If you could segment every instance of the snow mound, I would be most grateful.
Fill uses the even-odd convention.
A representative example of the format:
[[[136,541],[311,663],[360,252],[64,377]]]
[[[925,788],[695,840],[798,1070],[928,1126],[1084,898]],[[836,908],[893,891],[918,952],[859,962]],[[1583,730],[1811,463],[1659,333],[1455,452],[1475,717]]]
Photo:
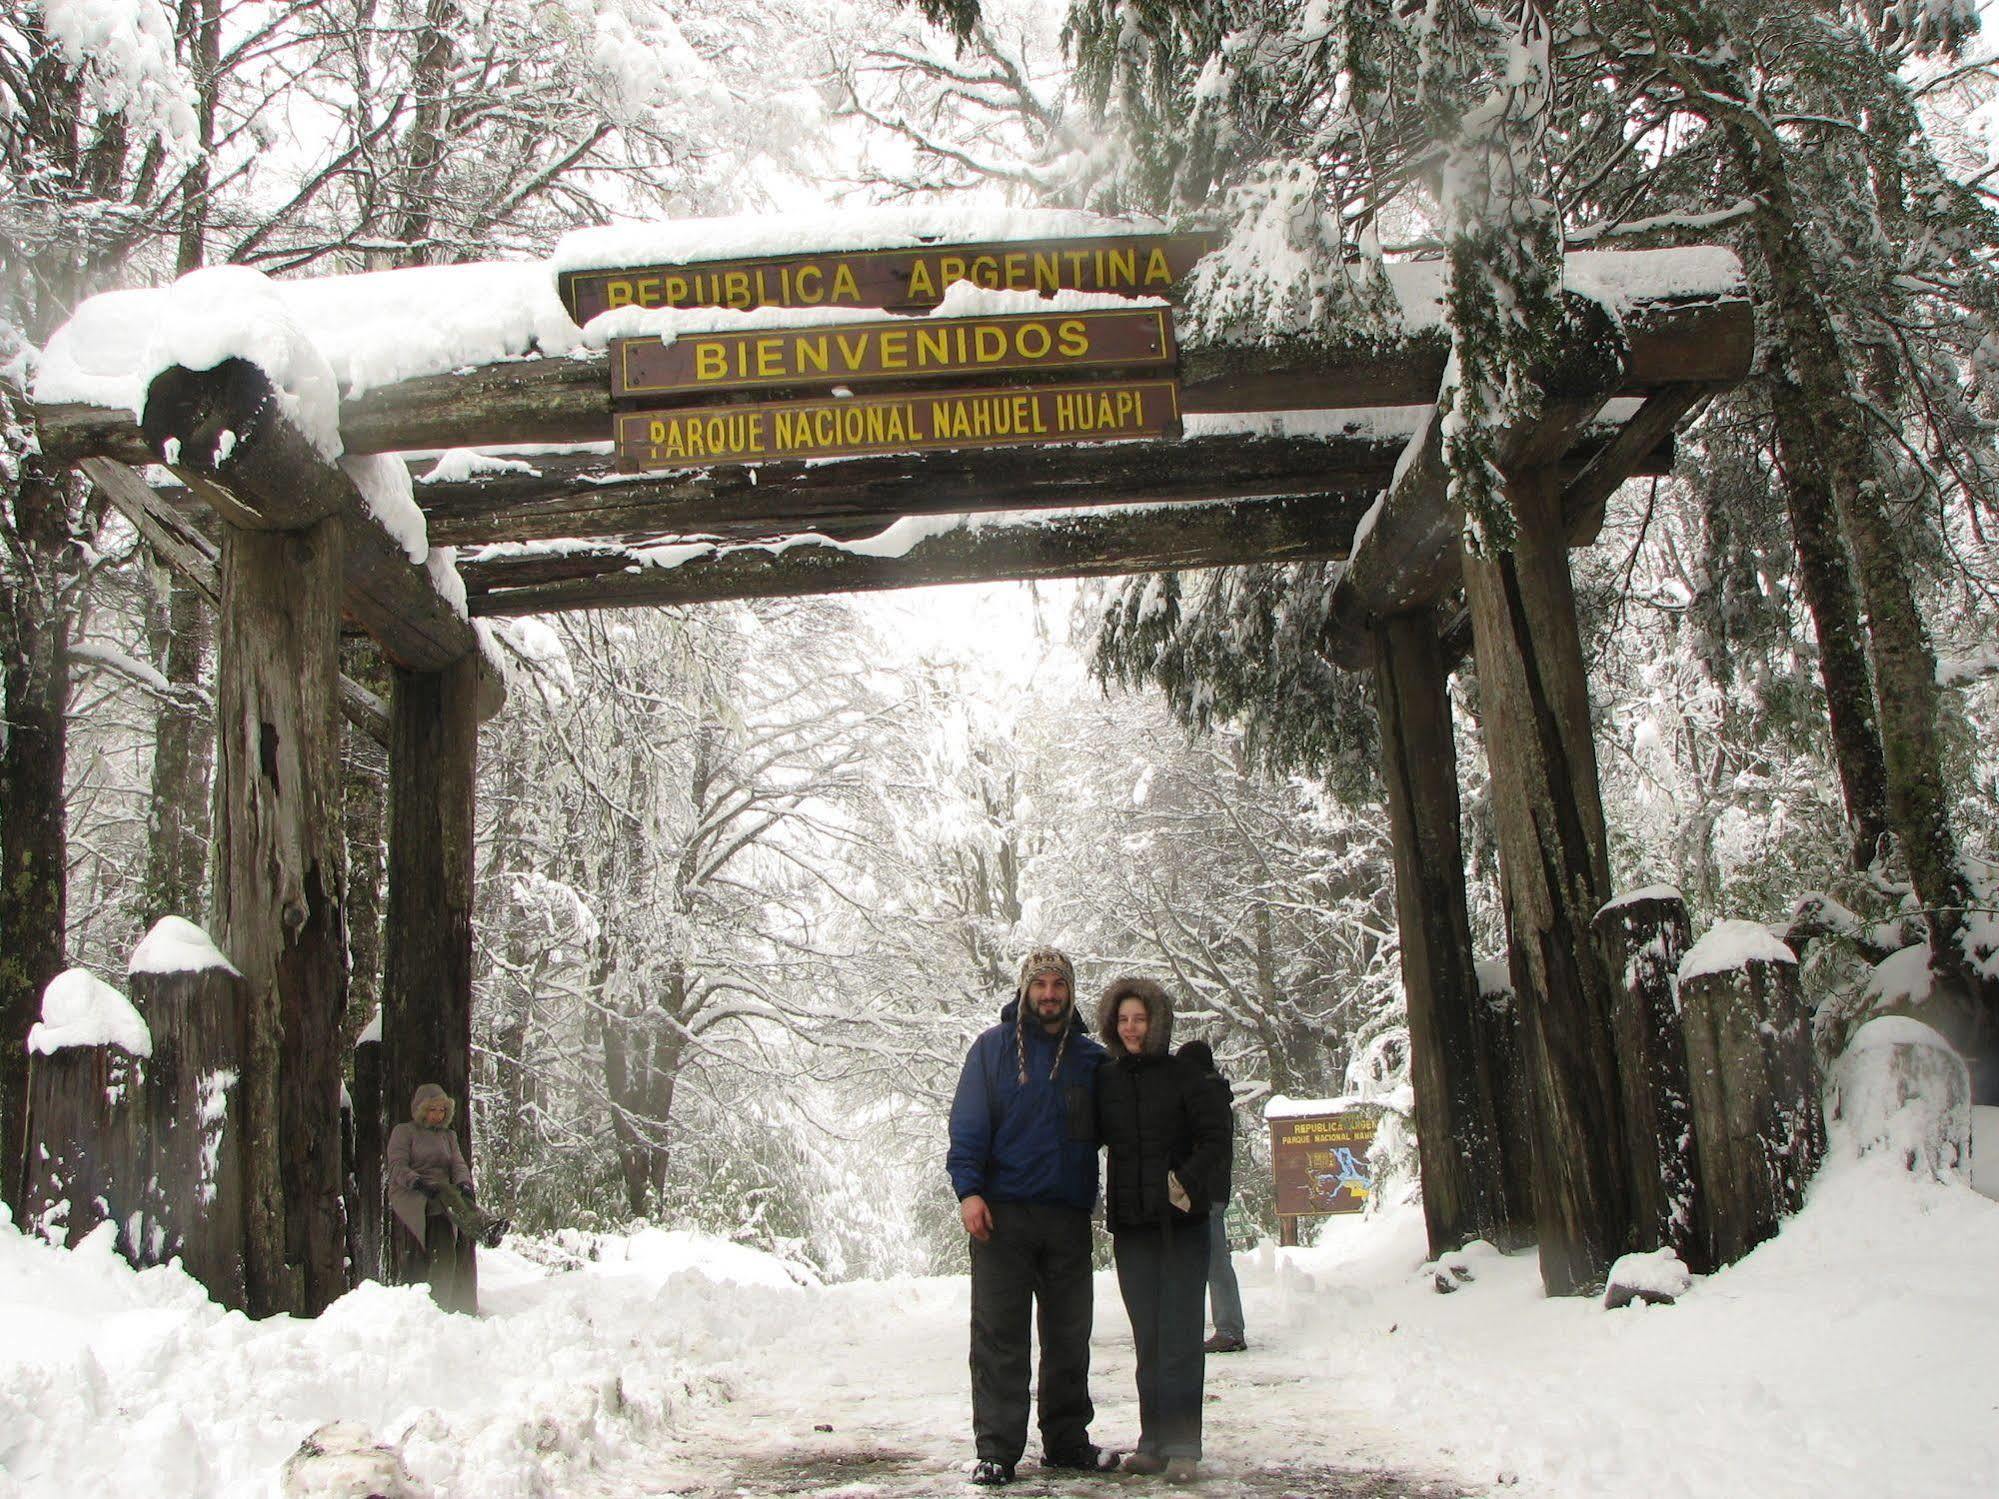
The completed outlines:
[[[233,974],[239,973],[217,947],[204,929],[183,917],[168,915],[159,919],[134,950],[128,962],[128,975],[188,972],[219,968]]]
[[[1971,1147],[1971,1086],[1967,1065],[1946,1039],[1930,1027],[1907,1017],[1881,1016],[1861,1025],[1834,1067],[1829,1088],[1833,1141],[1853,1157],[1878,1152],[1901,1162],[1907,1169],[1940,1179],[1967,1166]]]
[[[26,1045],[31,1054],[50,1055],[64,1048],[114,1045],[134,1057],[151,1057],[152,1045],[149,1029],[127,998],[87,970],[73,967],[51,980],[43,992],[41,1020],[29,1030]]]
[[[415,1482],[397,1449],[375,1443],[367,1429],[355,1422],[335,1421],[313,1431],[283,1467],[281,1492],[285,1499],[430,1499],[430,1489]]]
[[[1673,1305],[1692,1288],[1693,1277],[1671,1246],[1663,1246],[1653,1251],[1624,1255],[1614,1262],[1609,1273],[1604,1305],[1612,1310],[1634,1303]]]

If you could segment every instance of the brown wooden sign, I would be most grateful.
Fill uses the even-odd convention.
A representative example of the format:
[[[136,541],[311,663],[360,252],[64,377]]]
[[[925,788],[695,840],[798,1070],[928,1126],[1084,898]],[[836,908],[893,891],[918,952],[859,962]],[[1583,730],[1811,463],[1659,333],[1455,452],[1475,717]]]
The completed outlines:
[[[710,405],[617,414],[615,435],[620,468],[636,471],[692,466],[854,456],[955,448],[976,448],[1177,436],[1180,428],[1178,381],[1157,380],[932,391],[840,399],[809,399],[741,405]]]
[[[1168,310],[1157,308],[941,319],[915,318],[801,328],[682,335],[669,344],[655,338],[615,339],[610,347],[614,398],[832,382],[851,383],[1040,371],[1133,370],[1171,366],[1177,358]]]
[[[1270,1119],[1273,1176],[1276,1190],[1276,1212],[1279,1216],[1334,1215],[1362,1212],[1374,1185],[1367,1159],[1379,1118],[1377,1110],[1361,1110],[1322,1115]]]
[[[557,278],[562,301],[578,325],[617,307],[867,307],[914,311],[937,305],[952,282],[965,280],[986,288],[1050,294],[1066,289],[1127,295],[1164,295],[1222,240],[1215,233],[1097,237],[1034,242],[1004,242],[792,255],[607,270],[564,271]]]

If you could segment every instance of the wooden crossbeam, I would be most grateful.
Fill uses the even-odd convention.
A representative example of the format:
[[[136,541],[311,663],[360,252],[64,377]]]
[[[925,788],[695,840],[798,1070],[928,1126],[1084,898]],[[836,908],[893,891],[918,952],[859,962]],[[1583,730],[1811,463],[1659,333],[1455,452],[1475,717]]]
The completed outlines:
[[[1306,491],[1378,489],[1386,484],[1408,439],[1400,432],[1353,432],[1320,437],[1278,437],[1241,434],[1202,436],[1176,443],[1085,444],[866,458],[827,464],[787,463],[642,475],[618,474],[604,455],[538,455],[529,460],[535,472],[497,472],[456,481],[416,484],[415,493],[436,544],[466,546],[500,542],[673,533],[745,539],[812,531],[844,538],[872,534],[904,516],[1249,498]],[[1671,432],[1632,462],[1632,472],[1653,474],[1671,471]],[[1585,434],[1568,465],[1578,476],[1616,432],[1610,428]]]
[[[253,365],[232,358],[207,371],[168,370],[155,379],[148,393],[143,427],[153,461],[163,461],[196,494],[233,525],[252,530],[300,530],[336,513],[345,521],[343,610],[375,639],[392,662],[419,670],[438,670],[478,649],[472,626],[438,591],[426,569],[412,563],[403,547],[367,503],[351,477],[320,453],[283,410],[266,376]]]
[[[903,547],[890,534],[859,550],[798,537],[767,545],[727,545],[682,553],[676,565],[659,565],[641,549],[607,547],[466,559],[460,564],[473,614],[488,616],[641,605],[678,605],[736,599],[875,591],[947,583],[1113,575],[1241,564],[1336,559],[1347,554],[1356,524],[1374,497],[1368,492],[1303,494],[1263,500],[1132,507],[1025,520],[1008,517],[931,532]]]
[[[220,591],[216,545],[191,524],[187,516],[127,465],[111,459],[89,457],[78,465],[96,488],[132,524],[153,551],[200,594],[212,610],[220,610]],[[338,681],[339,706],[349,725],[386,748],[390,731],[388,707],[378,696],[343,674]]]

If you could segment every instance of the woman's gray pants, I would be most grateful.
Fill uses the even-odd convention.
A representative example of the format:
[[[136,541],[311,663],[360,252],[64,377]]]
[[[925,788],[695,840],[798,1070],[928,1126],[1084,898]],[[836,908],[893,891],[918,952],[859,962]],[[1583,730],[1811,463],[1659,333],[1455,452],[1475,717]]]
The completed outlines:
[[[1208,1272],[1208,1291],[1213,1325],[1217,1335],[1240,1342],[1246,1338],[1244,1316],[1239,1287],[1229,1251],[1224,1209],[1217,1209],[1209,1217],[1210,1253]]]

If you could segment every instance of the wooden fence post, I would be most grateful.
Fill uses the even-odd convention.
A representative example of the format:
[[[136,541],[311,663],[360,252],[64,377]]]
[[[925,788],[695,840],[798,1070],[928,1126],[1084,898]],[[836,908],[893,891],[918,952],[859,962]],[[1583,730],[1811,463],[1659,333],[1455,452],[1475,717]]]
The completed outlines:
[[[1691,942],[1687,910],[1677,889],[1657,885],[1631,893],[1606,905],[1597,915],[1594,934],[1612,981],[1612,1019],[1629,1165],[1633,1226],[1639,1251],[1670,1245],[1692,1272],[1708,1273],[1715,1267],[1704,1227],[1699,1161],[1693,1134],[1685,1032],[1678,983],[1678,967]]]
[[[244,1080],[248,985],[199,926],[170,915],[157,922],[134,951],[128,963],[129,983],[155,1038],[147,1106],[152,1144],[151,1238],[143,1262],[162,1263],[176,1257],[217,1303],[233,1310],[247,1310]]]
[[[1805,1188],[1825,1153],[1825,1130],[1810,1023],[1791,950],[1757,923],[1726,921],[1718,923],[1683,958],[1679,971],[1695,1137],[1702,1176],[1705,1227],[1716,1265],[1730,1264],[1776,1233],[1782,1216],[1801,1206]]]
[[[131,1002],[87,970],[74,967],[56,976],[43,991],[40,1021],[29,1030],[26,1146],[21,1196],[22,1228],[72,1247],[103,1222],[115,1224],[119,1248],[136,1264],[145,1243],[149,1155],[144,1092],[153,1039]]]
[[[1507,1201],[1504,1149],[1486,1051],[1479,1045],[1475,1012],[1480,1003],[1465,894],[1455,750],[1446,668],[1432,614],[1421,610],[1376,621],[1374,681],[1391,826],[1403,983],[1409,1023],[1417,1137],[1430,1255],[1435,1258],[1479,1237],[1503,1248],[1512,1248],[1527,1207]]]
[[[1621,1117],[1610,1023],[1610,981],[1591,936],[1591,921],[1610,895],[1608,853],[1557,469],[1542,465],[1509,475],[1507,490],[1518,524],[1513,548],[1463,556],[1462,571],[1473,634],[1522,1040],[1534,1124],[1533,1171],[1541,1269],[1549,1295],[1592,1294],[1601,1289],[1612,1261],[1629,1247],[1629,1216]]]

